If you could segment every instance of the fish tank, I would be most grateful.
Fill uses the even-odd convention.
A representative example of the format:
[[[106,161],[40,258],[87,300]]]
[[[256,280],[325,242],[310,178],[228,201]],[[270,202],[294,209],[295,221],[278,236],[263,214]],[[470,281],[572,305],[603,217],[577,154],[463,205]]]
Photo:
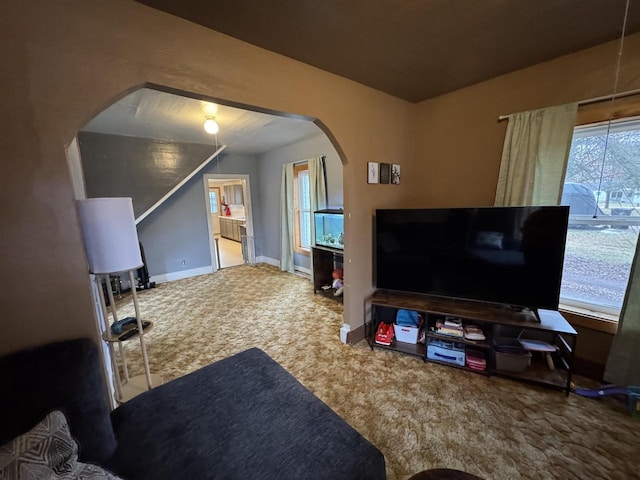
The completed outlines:
[[[314,211],[315,233],[315,245],[339,249],[344,249],[344,215],[342,209],[326,209]]]

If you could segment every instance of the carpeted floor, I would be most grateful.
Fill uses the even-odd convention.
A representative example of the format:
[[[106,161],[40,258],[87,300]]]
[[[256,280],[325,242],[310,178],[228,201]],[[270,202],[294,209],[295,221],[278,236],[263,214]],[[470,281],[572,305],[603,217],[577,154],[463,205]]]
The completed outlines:
[[[309,280],[260,263],[257,267],[245,265],[222,270],[216,273],[159,285],[156,289],[138,292],[142,318],[155,321],[155,326],[146,336],[152,373],[162,373],[165,379],[175,378],[215,361],[254,346],[264,350],[385,454],[389,480],[404,479],[424,469],[445,467],[466,471],[487,479],[623,479],[640,478],[640,421],[633,419],[616,399],[593,400],[495,377],[489,377],[424,362],[419,358],[381,350],[372,351],[364,341],[354,346],[343,345],[338,338],[342,322],[342,306],[332,300],[314,294]],[[133,375],[142,372],[139,342],[124,342]],[[130,300],[125,298],[117,306],[120,317],[134,314]]]

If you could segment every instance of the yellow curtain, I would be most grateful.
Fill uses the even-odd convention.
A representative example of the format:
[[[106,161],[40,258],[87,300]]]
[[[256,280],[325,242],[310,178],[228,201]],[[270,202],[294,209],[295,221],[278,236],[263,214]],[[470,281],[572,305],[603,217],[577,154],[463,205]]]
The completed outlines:
[[[326,184],[325,161],[325,156],[320,156],[320,157],[308,159],[309,183],[310,208],[311,214],[311,234],[312,244],[315,237],[315,225],[313,211],[327,208],[327,191]]]
[[[577,112],[577,103],[563,105],[509,115],[495,200],[495,206],[536,205],[555,205],[559,204]]]
[[[280,267],[282,271],[294,272],[294,249],[293,245],[294,241],[294,201],[293,190],[294,172],[292,163],[288,163],[282,165],[281,188],[280,204],[281,214],[281,250]]]

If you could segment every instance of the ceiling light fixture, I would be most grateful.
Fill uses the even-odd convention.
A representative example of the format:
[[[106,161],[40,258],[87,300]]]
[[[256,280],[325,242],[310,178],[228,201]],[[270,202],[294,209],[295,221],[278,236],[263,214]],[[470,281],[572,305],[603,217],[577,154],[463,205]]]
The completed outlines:
[[[214,134],[218,133],[219,129],[219,125],[218,124],[214,119],[213,117],[206,117],[206,119],[204,123],[204,130],[208,133],[213,135]]]

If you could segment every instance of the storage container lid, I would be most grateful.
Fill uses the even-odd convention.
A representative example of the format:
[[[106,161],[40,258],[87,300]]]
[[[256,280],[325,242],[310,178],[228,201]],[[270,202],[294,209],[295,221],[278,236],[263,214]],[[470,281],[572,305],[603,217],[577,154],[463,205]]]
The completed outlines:
[[[529,355],[529,353],[522,345],[517,338],[509,338],[497,337],[493,339],[493,345],[496,352],[513,354],[514,355]]]

